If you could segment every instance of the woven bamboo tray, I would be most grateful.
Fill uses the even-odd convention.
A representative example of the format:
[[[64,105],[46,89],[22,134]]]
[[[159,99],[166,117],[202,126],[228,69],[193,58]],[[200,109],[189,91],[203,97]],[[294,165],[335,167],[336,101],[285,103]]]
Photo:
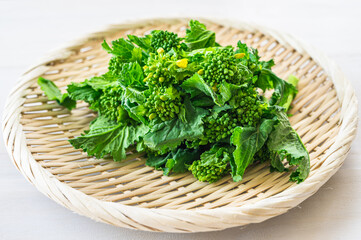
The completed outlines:
[[[8,98],[3,117],[4,140],[13,162],[23,175],[43,193],[60,204],[78,213],[99,221],[122,227],[149,231],[184,232],[212,231],[259,222],[286,212],[313,194],[339,169],[348,153],[357,128],[357,101],[353,89],[335,64],[314,49],[285,34],[266,28],[246,23],[203,20],[209,28],[217,33],[217,41],[221,44],[235,44],[239,39],[258,49],[264,61],[274,57],[276,64],[274,70],[279,76],[285,78],[292,74],[300,78],[299,91],[291,111],[291,123],[298,132],[310,153],[311,161],[311,171],[309,177],[301,184],[290,183],[288,173],[270,173],[269,166],[265,164],[249,167],[242,182],[234,183],[229,176],[213,184],[202,183],[195,180],[191,174],[179,174],[166,177],[160,172],[144,165],[145,160],[140,153],[130,152],[126,160],[118,164],[110,159],[95,159],[72,147],[67,140],[83,132],[95,115],[84,103],[78,103],[78,107],[71,112],[46,98],[35,82],[39,76],[53,80],[64,91],[67,84],[82,81],[86,78],[103,73],[107,70],[109,55],[101,49],[100,43],[103,39],[110,40],[131,34],[142,35],[153,29],[166,29],[183,34],[189,19],[153,19],[125,24],[113,25],[99,32],[92,34],[50,54],[41,62],[26,72]]]

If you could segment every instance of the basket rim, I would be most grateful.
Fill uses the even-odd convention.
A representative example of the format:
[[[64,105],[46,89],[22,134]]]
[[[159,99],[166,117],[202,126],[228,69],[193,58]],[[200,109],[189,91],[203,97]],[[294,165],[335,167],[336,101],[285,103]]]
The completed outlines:
[[[123,28],[138,27],[158,23],[169,23],[189,20],[191,18],[152,18],[133,21],[108,26],[99,31],[89,34],[54,51],[24,73],[17,84],[10,93],[7,99],[3,114],[2,128],[4,140],[7,150],[13,162],[22,174],[43,193],[60,204],[78,213],[96,220],[119,226],[151,231],[183,232],[220,230],[225,228],[263,221],[267,219],[281,214],[294,207],[312,195],[340,168],[350,149],[352,141],[356,135],[358,114],[357,101],[354,90],[349,82],[336,64],[318,50],[288,34],[271,28],[248,22],[236,20],[213,19],[197,18],[206,23],[213,23],[244,30],[260,31],[273,37],[282,44],[291,46],[300,53],[307,53],[325,72],[334,84],[341,109],[340,129],[335,141],[326,151],[327,158],[320,168],[323,168],[322,174],[317,174],[310,176],[301,184],[296,184],[277,194],[250,204],[243,205],[239,207],[222,207],[211,209],[196,209],[186,210],[147,208],[125,205],[121,203],[100,200],[85,194],[61,182],[39,164],[35,160],[26,145],[26,139],[20,123],[21,102],[18,97],[26,90],[32,79],[48,71],[47,63],[57,60],[65,59],[71,55],[72,51],[88,41],[103,38],[116,32]],[[151,220],[162,226],[158,228],[152,228]],[[195,225],[190,219],[195,219],[199,225]]]

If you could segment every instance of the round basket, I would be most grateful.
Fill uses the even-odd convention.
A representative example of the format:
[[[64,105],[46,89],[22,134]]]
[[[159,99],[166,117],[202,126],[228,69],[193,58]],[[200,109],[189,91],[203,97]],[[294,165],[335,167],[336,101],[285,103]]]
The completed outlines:
[[[162,172],[146,166],[141,153],[129,152],[127,159],[119,163],[108,159],[95,159],[72,147],[67,140],[83,132],[95,115],[84,103],[79,103],[76,109],[71,112],[45,97],[37,84],[37,78],[41,76],[54,81],[63,91],[70,82],[80,82],[86,78],[106,72],[109,56],[101,47],[101,43],[104,39],[108,41],[128,34],[143,35],[154,29],[165,29],[183,34],[189,19],[151,19],[125,24],[113,25],[99,32],[90,35],[48,55],[43,61],[26,72],[8,98],[3,117],[3,129],[5,144],[15,165],[29,181],[43,193],[60,204],[78,213],[99,221],[122,227],[151,231],[178,232],[194,232],[219,230],[231,227],[260,222],[286,212],[313,194],[339,169],[348,153],[357,128],[357,101],[352,87],[336,65],[317,51],[289,36],[270,29],[246,23],[203,20],[209,28],[217,33],[217,40],[221,45],[235,44],[239,39],[258,49],[264,61],[274,57],[276,64],[274,70],[280,77],[285,78],[292,74],[300,78],[299,92],[294,102],[290,119],[293,126],[298,132],[310,153],[311,161],[311,171],[309,177],[301,184],[290,182],[288,173],[270,172],[267,163],[249,167],[242,182],[234,182],[228,176],[213,184],[199,182],[189,173],[163,176]]]

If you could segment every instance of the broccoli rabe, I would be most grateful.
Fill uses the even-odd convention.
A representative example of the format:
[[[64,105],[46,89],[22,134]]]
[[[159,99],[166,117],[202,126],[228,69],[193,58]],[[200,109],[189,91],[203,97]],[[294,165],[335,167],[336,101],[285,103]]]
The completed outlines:
[[[216,91],[217,89],[217,85],[225,81],[231,83],[236,82],[239,77],[237,73],[237,66],[236,59],[234,55],[233,48],[216,48],[214,52],[208,53],[205,58],[205,61],[201,63],[201,68],[200,72],[204,80]]]
[[[180,92],[175,89],[175,88],[171,86],[167,88],[164,87],[154,88],[151,93],[148,97],[144,105],[146,109],[145,113],[147,117],[151,120],[156,119],[158,116],[162,121],[166,121],[175,118],[179,114],[182,103],[182,98]]]
[[[173,48],[180,48],[181,46],[180,42],[182,39],[178,37],[179,36],[175,33],[161,30],[154,30],[156,31],[152,31],[151,45],[154,50],[156,51],[161,48],[166,52],[170,51]]]
[[[175,56],[171,56],[171,55],[164,52],[163,48],[159,48],[157,53],[151,53],[150,56],[147,61],[147,65],[143,67],[146,78],[145,77],[144,82],[149,86],[161,85],[161,86],[172,83],[175,79],[173,75],[171,74],[170,70],[176,63],[177,59]]]
[[[296,169],[291,176],[292,181],[302,182],[309,173],[309,156],[297,133],[293,130],[288,120],[286,112],[297,92],[296,86],[298,79],[292,79],[289,83],[278,77],[271,70],[274,60],[262,61],[256,50],[239,41],[236,47],[219,45],[216,41],[216,34],[199,21],[191,20],[184,38],[180,38],[176,33],[160,30],[153,30],[149,35],[141,36],[132,35],[112,41],[111,47],[105,40],[101,46],[112,56],[109,62],[108,73],[77,83],[70,84],[67,89],[68,93],[64,94],[50,81],[39,79],[39,84],[49,98],[70,109],[75,107],[75,101],[82,100],[89,104],[89,108],[98,112],[98,118],[90,125],[90,131],[69,141],[76,148],[81,148],[90,155],[102,157],[109,153],[117,162],[125,158],[127,149],[131,144],[137,146],[137,151],[144,151],[148,156],[147,165],[163,170],[165,174],[184,172],[188,169],[200,181],[214,182],[230,172],[234,181],[241,181],[246,168],[254,162],[267,161],[278,171],[286,170],[283,164],[285,160]],[[260,90],[274,92],[269,99],[262,95]]]
[[[259,95],[257,91],[252,87],[248,88],[244,88],[233,98],[233,103],[235,107],[231,111],[231,116],[236,120],[238,126],[255,126],[259,123],[262,116],[263,111],[267,108],[267,104],[261,100]]]
[[[204,124],[204,135],[200,140],[199,145],[204,145],[208,143],[214,143],[225,139],[231,135],[233,131],[233,130],[237,125],[237,119],[231,117],[231,116],[228,112],[224,112],[221,114],[216,118],[212,117],[205,119]]]
[[[230,170],[229,166],[229,162],[231,158],[227,148],[214,145],[210,150],[205,152],[201,154],[200,159],[193,162],[191,166],[188,168],[197,179],[202,182],[206,181],[210,183],[215,182],[224,176]]]
[[[124,62],[121,58],[114,56],[110,59],[108,69],[114,76],[119,76],[121,73]]]
[[[120,88],[105,88],[97,103],[93,108],[99,111],[99,114],[104,116],[111,120],[118,122],[121,122],[128,118],[128,114],[126,110],[122,107],[121,102],[121,94]]]

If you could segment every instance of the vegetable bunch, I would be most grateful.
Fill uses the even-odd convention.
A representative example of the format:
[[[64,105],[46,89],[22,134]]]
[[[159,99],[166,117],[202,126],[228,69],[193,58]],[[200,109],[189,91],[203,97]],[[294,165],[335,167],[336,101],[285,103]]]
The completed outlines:
[[[218,45],[214,32],[206,29],[205,25],[195,20],[191,20],[185,38],[181,38],[175,33],[157,29],[142,37],[132,35],[113,41],[110,47],[104,40],[102,47],[112,56],[109,63],[109,71],[103,75],[90,78],[82,82],[68,84],[67,93],[62,94],[51,81],[41,78],[38,82],[42,89],[49,98],[70,109],[74,108],[78,99],[89,103],[89,108],[98,112],[98,117],[90,123],[89,132],[68,141],[77,149],[82,149],[90,155],[99,158],[110,156],[116,161],[123,160],[129,147],[134,145],[138,151],[147,153],[147,165],[164,171],[164,175],[189,171],[200,181],[214,182],[230,173],[234,181],[241,181],[246,168],[253,163],[269,161],[272,170],[286,171],[285,160],[290,167],[292,181],[302,182],[308,175],[310,167],[309,155],[296,131],[291,127],[286,113],[297,91],[295,87],[298,81],[294,76],[288,81],[282,80],[271,71],[274,61],[261,61],[256,49],[251,48],[239,41],[236,47]],[[268,90],[273,91],[272,96],[267,98],[260,94]]]

